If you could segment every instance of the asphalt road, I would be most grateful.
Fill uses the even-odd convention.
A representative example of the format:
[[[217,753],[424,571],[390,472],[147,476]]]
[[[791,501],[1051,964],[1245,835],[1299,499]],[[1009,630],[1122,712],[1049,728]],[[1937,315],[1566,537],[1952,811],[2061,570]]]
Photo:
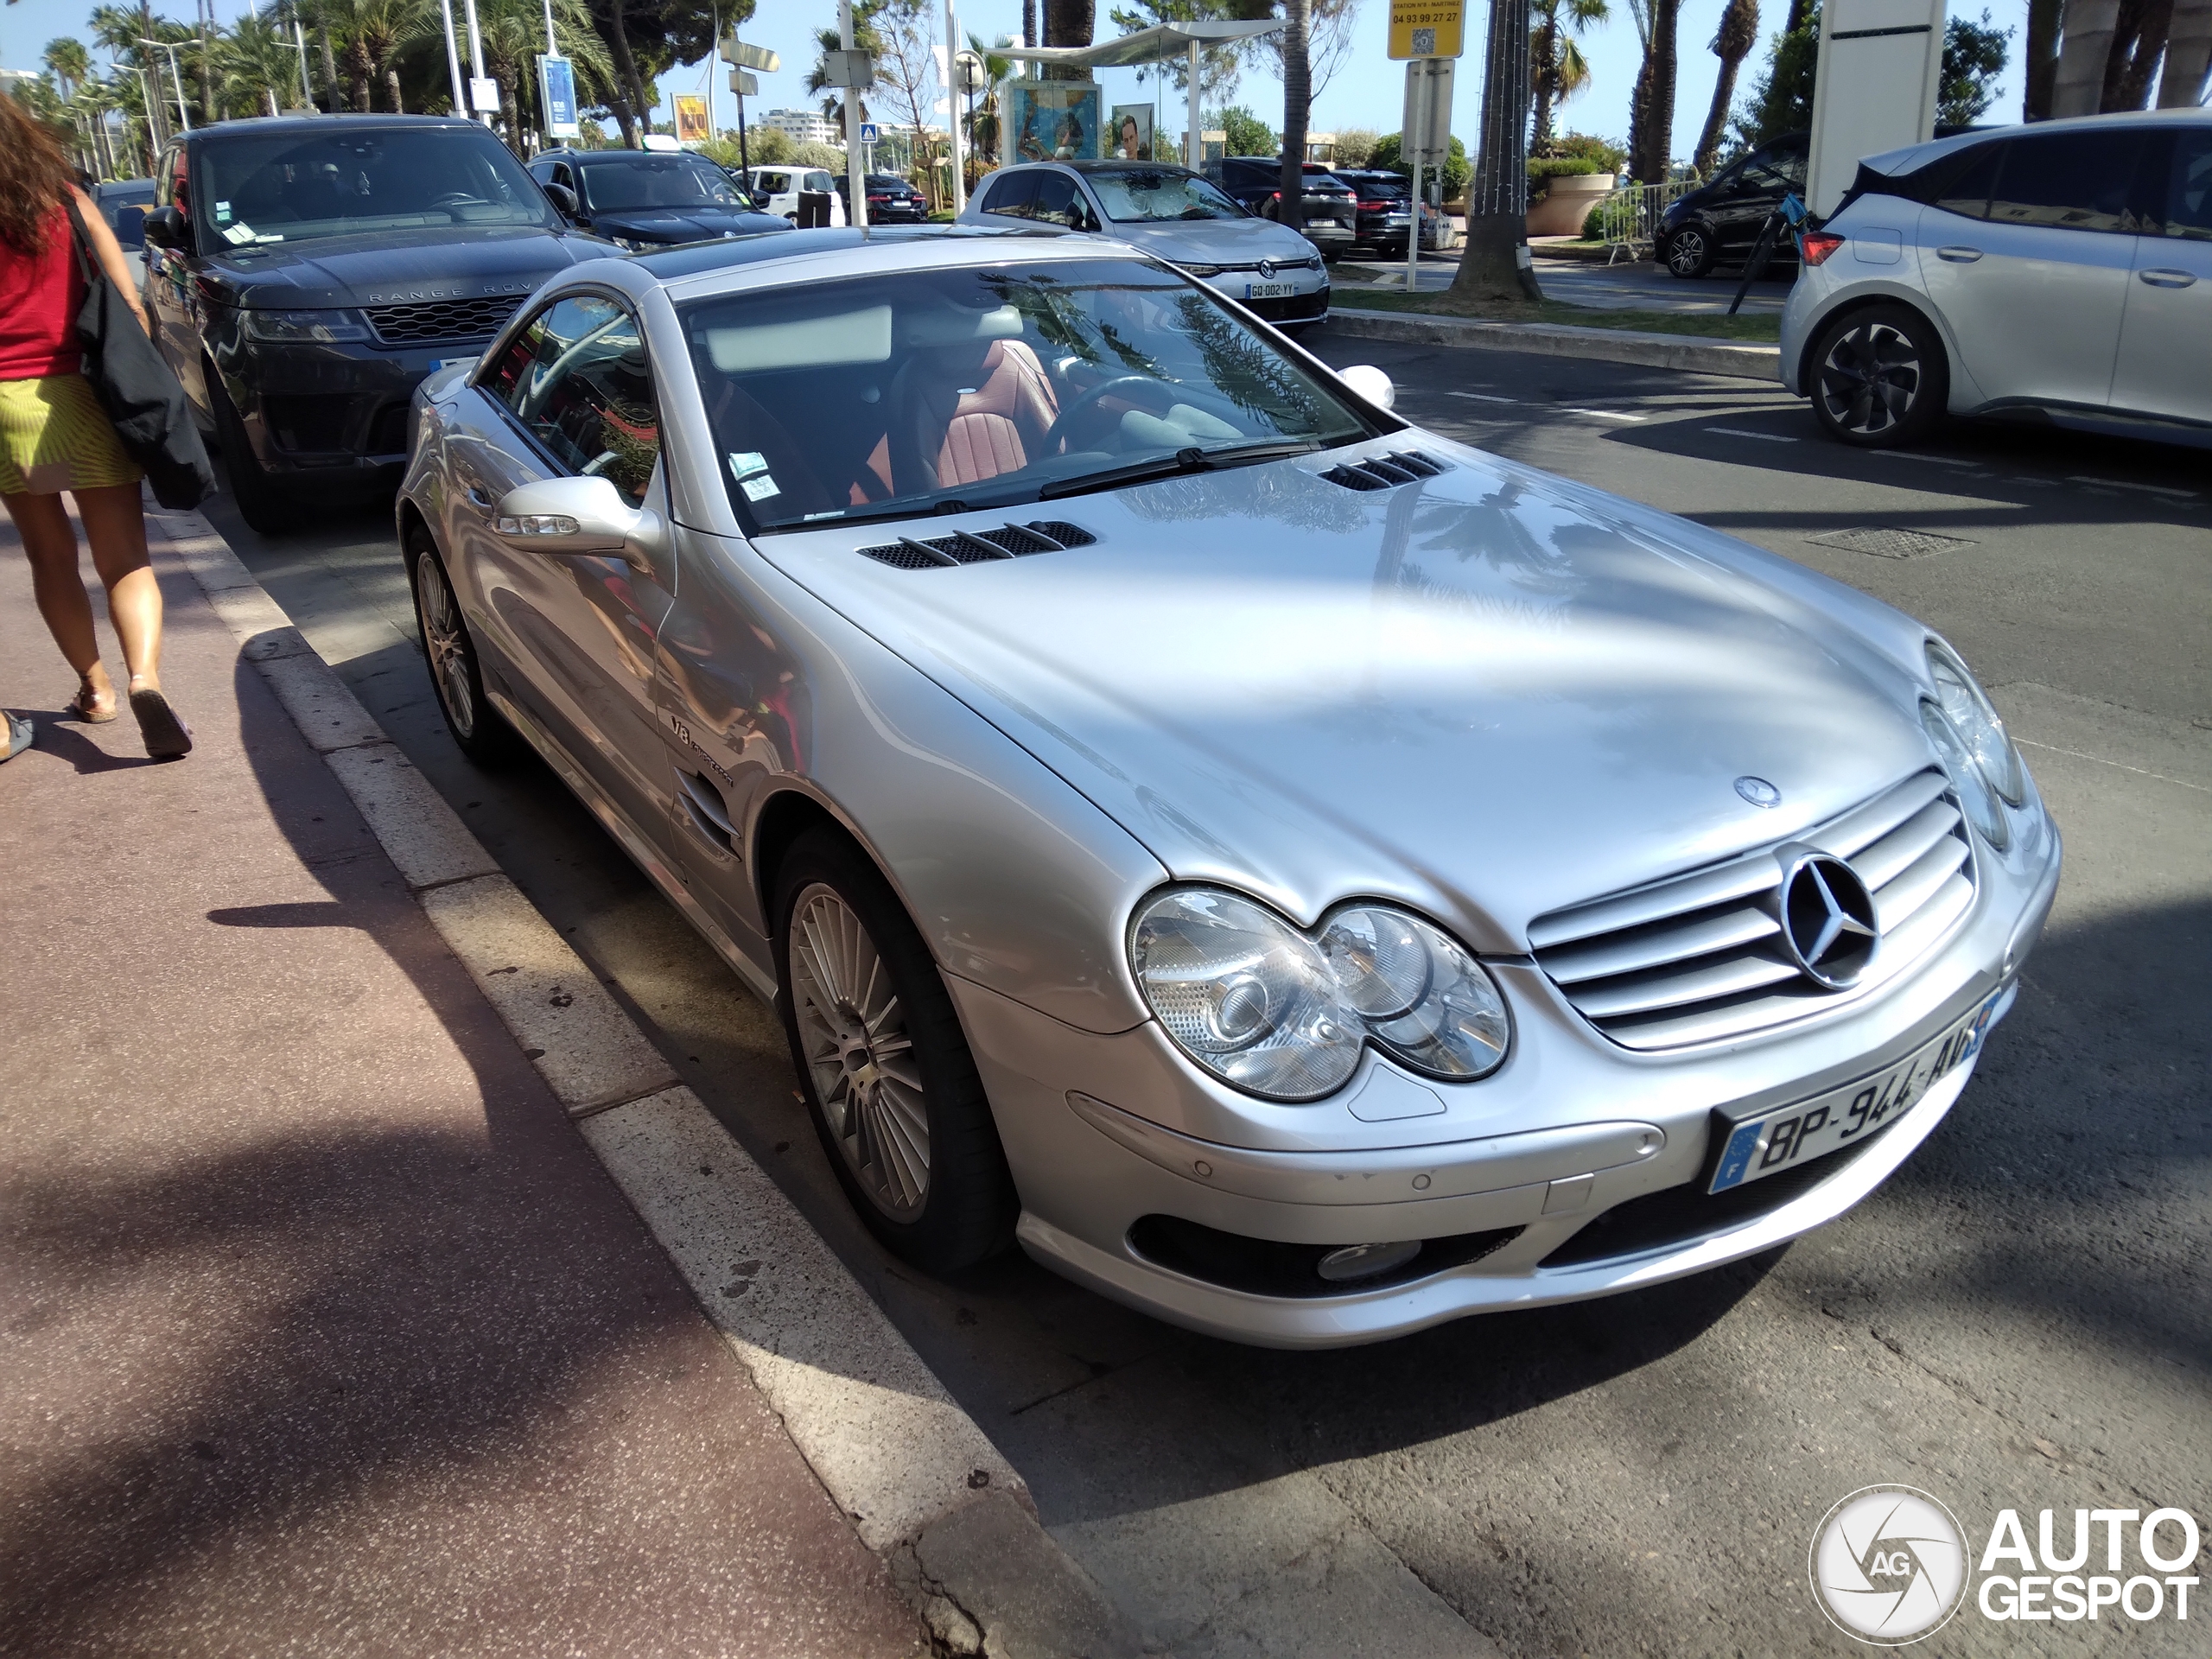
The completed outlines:
[[[1906,1482],[1942,1497],[1979,1545],[2000,1508],[2035,1510],[2182,1506],[2212,1519],[2212,1126],[2206,1113],[2212,946],[2212,475],[2203,452],[2041,427],[1954,429],[1923,452],[1864,455],[1823,442],[1802,405],[1760,384],[1508,353],[1328,340],[1331,360],[1377,362],[1401,382],[1400,413],[1445,434],[1700,518],[1904,607],[1945,632],[1991,685],[2068,837],[2068,874],[2047,938],[1961,1103],[1916,1158],[1857,1211],[1782,1253],[1630,1298],[1471,1321],[1370,1349],[1306,1357],[1251,1351],[1173,1331],[1074,1288],[1017,1256],[944,1284],[886,1259],[849,1215],[804,1118],[774,1024],[542,766],[487,778],[452,749],[423,671],[385,506],[335,507],[300,535],[264,541],[215,502],[210,513],[276,598],[836,1248],[1029,1481],[1047,1524],[1163,1650],[1197,1656],[1856,1652],[1815,1610],[1806,1582],[1809,1538],[1829,1505],[1866,1484]],[[2191,1602],[2191,1622],[1993,1624],[1970,1608],[1918,1652],[2201,1653],[2212,1607]]]
[[[1540,248],[1534,257],[1534,271],[1547,298],[1594,308],[1656,310],[1688,314],[1726,314],[1735,296],[1743,272],[1738,266],[1724,266],[1699,279],[1679,279],[1649,261],[1623,261],[1611,266],[1579,259],[1545,258]],[[1338,267],[1337,282],[1343,286],[1375,286],[1403,290],[1405,263],[1353,257]],[[1747,313],[1779,315],[1788,298],[1790,279],[1767,276],[1751,285],[1740,308]],[[1455,256],[1427,254],[1421,261],[1417,274],[1420,292],[1440,292],[1452,286],[1460,263]],[[1389,273],[1377,279],[1363,276],[1370,270]]]

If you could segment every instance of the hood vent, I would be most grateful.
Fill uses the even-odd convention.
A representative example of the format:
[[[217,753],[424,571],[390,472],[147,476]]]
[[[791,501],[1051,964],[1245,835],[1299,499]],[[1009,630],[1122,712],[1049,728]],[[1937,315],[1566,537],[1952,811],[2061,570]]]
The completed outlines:
[[[1435,476],[1446,470],[1444,465],[1417,451],[1405,451],[1367,459],[1352,465],[1339,465],[1319,475],[1325,480],[1355,491],[1366,492],[1385,490],[1418,479]]]
[[[1061,521],[1039,521],[1025,526],[1012,524],[978,532],[963,531],[925,540],[900,537],[896,543],[860,548],[858,553],[900,569],[924,569],[988,562],[1090,545],[1098,538],[1081,527]]]

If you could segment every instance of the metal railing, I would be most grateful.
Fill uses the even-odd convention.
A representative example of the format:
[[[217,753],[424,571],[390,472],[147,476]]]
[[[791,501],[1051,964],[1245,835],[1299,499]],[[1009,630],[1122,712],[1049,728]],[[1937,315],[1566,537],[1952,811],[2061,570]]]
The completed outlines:
[[[1642,257],[1654,247],[1663,213],[1675,201],[1703,182],[1694,173],[1658,184],[1630,184],[1618,188],[1602,199],[1592,211],[1598,222],[1599,238],[1608,245],[1608,265],[1625,256],[1631,259]]]

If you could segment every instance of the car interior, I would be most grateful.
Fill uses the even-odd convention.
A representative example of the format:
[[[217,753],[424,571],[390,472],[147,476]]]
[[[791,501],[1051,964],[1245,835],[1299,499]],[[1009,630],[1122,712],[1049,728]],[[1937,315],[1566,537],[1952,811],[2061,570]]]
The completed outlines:
[[[392,229],[451,225],[545,224],[550,209],[510,152],[487,132],[481,141],[455,144],[446,129],[404,129],[266,137],[241,136],[205,144],[200,157],[201,218],[215,235],[233,246]]]
[[[810,520],[929,511],[976,491],[1001,499],[1033,499],[1037,489],[1147,457],[1281,438],[1339,440],[1365,435],[1362,417],[1194,284],[1143,265],[1088,264],[935,272],[703,300],[686,308],[685,323],[709,419],[730,467],[729,489],[741,517],[766,528],[791,528]]]

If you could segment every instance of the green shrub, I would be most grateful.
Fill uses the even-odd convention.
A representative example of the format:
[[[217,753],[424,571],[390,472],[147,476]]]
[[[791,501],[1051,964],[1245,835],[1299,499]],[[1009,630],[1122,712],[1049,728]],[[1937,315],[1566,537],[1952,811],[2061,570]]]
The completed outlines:
[[[1627,156],[1624,147],[1591,134],[1570,133],[1548,140],[1532,150],[1532,156],[1545,159],[1582,159],[1596,163],[1594,171],[1619,174],[1626,167]]]
[[[1598,175],[1607,170],[1593,161],[1585,158],[1561,157],[1558,158],[1532,158],[1526,163],[1528,176],[1534,182],[1564,176],[1589,176]]]
[[[1451,201],[1462,198],[1472,177],[1472,167],[1462,142],[1456,135],[1451,138],[1447,159],[1443,168],[1443,200]],[[1411,166],[1401,162],[1401,135],[1387,133],[1378,140],[1369,164],[1374,168],[1389,169],[1410,179]],[[1424,168],[1424,180],[1433,177],[1433,169]]]

